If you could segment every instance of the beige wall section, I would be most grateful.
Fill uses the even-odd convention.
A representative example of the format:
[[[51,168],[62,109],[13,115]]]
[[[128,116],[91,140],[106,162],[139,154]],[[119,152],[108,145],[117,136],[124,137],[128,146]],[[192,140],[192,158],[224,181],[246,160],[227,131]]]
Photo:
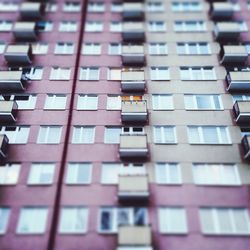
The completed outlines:
[[[175,111],[164,111],[160,112],[154,111],[150,111],[149,117],[150,125],[177,125],[175,126],[188,124],[191,125],[215,125],[219,126],[220,125],[231,125],[233,124],[231,116],[229,112],[230,111],[207,111],[189,110],[191,111],[183,110],[176,110],[175,108]]]

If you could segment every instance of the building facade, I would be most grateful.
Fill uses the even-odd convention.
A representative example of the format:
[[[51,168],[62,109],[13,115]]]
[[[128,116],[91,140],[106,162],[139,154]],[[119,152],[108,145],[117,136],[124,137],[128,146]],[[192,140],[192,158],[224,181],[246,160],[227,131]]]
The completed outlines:
[[[250,167],[250,72],[248,55],[250,51],[250,4],[245,0],[234,2],[219,2],[199,0],[160,0],[36,1],[0,1],[0,159],[0,250],[113,250],[201,250],[248,250],[250,245]]]

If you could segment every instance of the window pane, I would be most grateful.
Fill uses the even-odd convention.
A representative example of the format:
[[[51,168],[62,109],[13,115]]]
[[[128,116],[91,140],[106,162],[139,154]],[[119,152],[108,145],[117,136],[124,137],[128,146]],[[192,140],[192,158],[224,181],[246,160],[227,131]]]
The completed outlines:
[[[66,179],[66,183],[69,184],[89,184],[91,181],[91,179],[92,165],[88,163],[69,163],[68,166]]]

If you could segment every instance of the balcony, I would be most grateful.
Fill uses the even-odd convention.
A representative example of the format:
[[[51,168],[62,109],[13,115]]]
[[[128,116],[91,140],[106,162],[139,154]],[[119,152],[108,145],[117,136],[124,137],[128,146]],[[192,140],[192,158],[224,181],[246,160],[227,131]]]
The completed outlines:
[[[8,143],[9,141],[6,135],[0,135],[0,161],[3,162],[4,162],[4,159],[5,161],[7,155]]]
[[[18,64],[25,65],[30,64],[32,63],[31,58],[32,57],[31,46],[29,45],[8,45],[8,46],[4,55],[5,59],[8,63],[9,64]]]
[[[147,107],[145,99],[144,101],[122,101],[121,118],[123,122],[146,122],[147,120]]]
[[[2,122],[6,123],[14,122],[16,121],[17,109],[18,107],[16,102],[14,101],[8,101],[0,100],[0,120],[1,124]]]
[[[144,13],[143,4],[138,2],[134,3],[124,3],[123,8],[123,21],[143,21],[144,19]]]
[[[24,90],[24,85],[25,81],[23,78],[22,71],[0,71],[0,90],[3,91],[9,92],[13,91],[17,91]]]
[[[228,91],[250,91],[250,71],[232,71],[234,72],[229,72],[226,77],[228,87],[227,88]]]
[[[221,63],[227,64],[236,63],[244,64],[248,57],[248,53],[245,46],[239,45],[227,45],[223,46],[220,55],[221,53]]]
[[[239,124],[246,123],[250,122],[250,101],[236,101],[233,107],[233,112],[237,123]]]
[[[127,92],[143,92],[145,89],[145,78],[144,71],[142,70],[135,70],[133,71],[122,71],[121,74],[121,87],[122,91]]]
[[[211,17],[215,19],[227,19],[232,17],[234,12],[234,8],[232,3],[230,2],[213,2],[211,6]]]
[[[244,159],[249,161],[250,159],[250,135],[246,135],[242,138],[241,143],[243,149]]]
[[[120,158],[136,158],[141,159],[147,158],[148,154],[147,137],[146,135],[121,135],[120,138],[120,149],[119,147]]]
[[[229,40],[229,41],[233,40],[237,40],[239,36],[241,31],[240,24],[236,22],[219,22],[215,25],[214,32],[215,36],[217,40]]]
[[[22,18],[27,19],[38,19],[42,17],[44,10],[43,5],[41,3],[37,2],[23,2],[20,7],[20,13],[22,17]]]
[[[144,66],[145,64],[144,46],[142,45],[123,45],[122,50],[122,62],[124,66],[138,66],[136,67]]]
[[[141,201],[148,200],[149,196],[149,188],[148,179],[146,175],[120,175],[119,178],[118,193],[118,197],[120,201]]]
[[[13,31],[14,35],[17,40],[35,40],[37,37],[38,33],[36,27],[36,23],[34,22],[16,22],[14,26]]]
[[[143,22],[125,22],[123,25],[123,30],[122,34],[123,42],[132,43],[141,43],[145,41],[145,37],[144,26]]]
[[[149,249],[152,250],[152,236],[151,227],[149,226],[120,226],[118,230],[118,240],[119,250],[121,249],[125,249],[125,245],[127,247],[135,247],[135,248],[132,249],[137,249],[136,247],[149,247],[145,249]]]

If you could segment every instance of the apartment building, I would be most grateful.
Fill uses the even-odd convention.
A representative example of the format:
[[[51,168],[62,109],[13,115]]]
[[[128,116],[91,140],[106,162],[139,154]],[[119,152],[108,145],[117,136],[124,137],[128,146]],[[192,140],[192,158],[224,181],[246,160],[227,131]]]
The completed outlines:
[[[185,250],[248,250],[250,245],[250,167],[250,72],[248,55],[250,51],[250,3],[245,0],[234,1],[176,0],[73,0],[37,1],[0,0],[0,237],[0,250],[7,250]]]

